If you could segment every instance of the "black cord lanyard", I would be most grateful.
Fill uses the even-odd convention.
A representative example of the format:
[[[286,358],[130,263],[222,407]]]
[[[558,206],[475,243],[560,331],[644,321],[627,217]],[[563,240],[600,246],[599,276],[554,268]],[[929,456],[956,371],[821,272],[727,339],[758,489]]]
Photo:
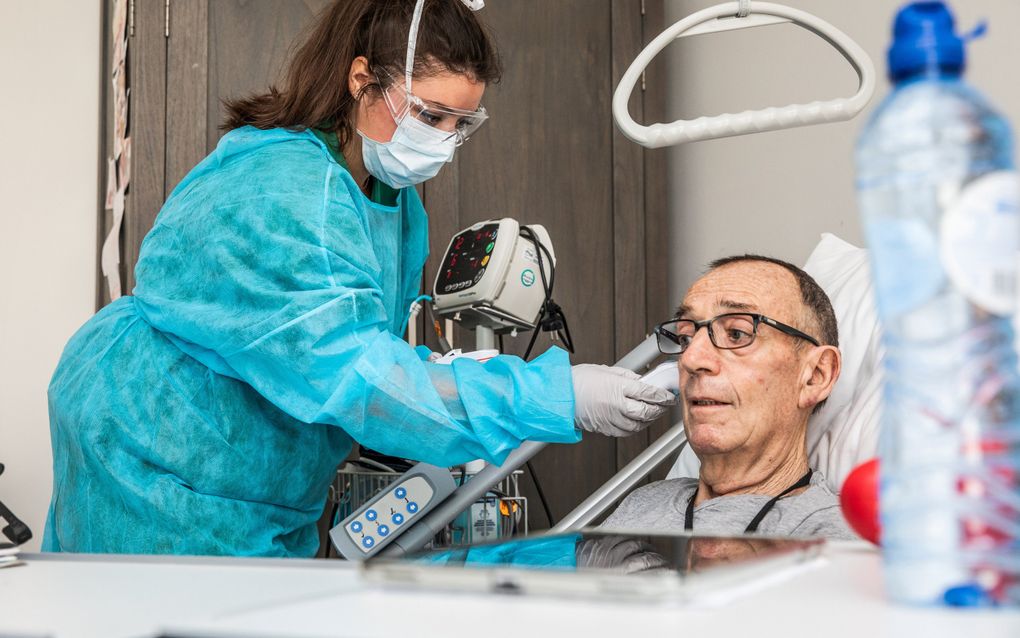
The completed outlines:
[[[809,485],[813,472],[810,468],[806,474],[795,483],[766,503],[752,520],[745,530],[745,533],[749,533],[756,532],[759,524],[780,499],[791,492]],[[685,515],[685,530],[689,531],[693,531],[693,524],[694,504],[697,493],[697,487],[688,502]]]

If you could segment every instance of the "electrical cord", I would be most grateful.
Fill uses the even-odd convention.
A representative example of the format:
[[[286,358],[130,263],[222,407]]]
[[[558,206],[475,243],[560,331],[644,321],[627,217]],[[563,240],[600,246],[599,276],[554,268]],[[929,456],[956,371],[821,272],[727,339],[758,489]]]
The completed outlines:
[[[402,325],[399,335],[403,336],[406,334],[410,323],[416,319],[422,308],[423,302],[432,303],[433,300],[431,296],[427,295],[421,295],[414,299],[411,303]]]
[[[529,460],[526,465],[532,477],[538,496],[548,520],[550,528],[555,526],[556,522],[553,517],[542,487],[531,461]]]
[[[558,304],[553,301],[552,297],[555,281],[555,271],[554,260],[549,250],[539,239],[533,229],[524,225],[520,230],[520,236],[527,238],[534,244],[545,298],[540,311],[538,323],[533,332],[523,358],[528,361],[540,331],[554,332],[559,335],[570,354],[575,351],[566,318]],[[531,475],[541,504],[551,527],[555,525],[555,521],[533,464],[529,460],[526,464]],[[548,258],[550,267],[547,279],[543,256]]]
[[[32,533],[29,527],[19,519],[0,501],[0,522],[6,520],[8,524],[1,530],[3,535],[16,545],[21,545],[32,539]],[[4,465],[0,462],[0,475],[4,470]]]
[[[520,230],[520,236],[527,238],[535,245],[540,276],[542,281],[545,298],[540,311],[537,325],[533,332],[523,358],[528,361],[535,344],[539,331],[554,332],[560,339],[571,354],[575,351],[572,338],[566,318],[561,308],[552,298],[555,279],[555,272],[554,261],[549,250],[539,239],[534,231],[530,227],[522,226]],[[543,254],[548,258],[550,266],[548,280],[544,264]]]
[[[397,473],[397,469],[368,456],[364,454],[370,455],[375,454],[372,450],[366,448],[362,450],[363,456],[356,459],[352,459],[350,462],[355,465],[371,470],[392,473]]]
[[[553,301],[552,295],[555,278],[555,272],[554,261],[548,249],[537,238],[529,227],[528,231],[532,236],[532,240],[539,250],[538,255],[540,272],[543,276],[543,285],[546,286],[544,269],[542,258],[542,252],[549,260],[550,266],[550,273],[547,287],[546,300],[543,306],[544,319],[540,323],[542,331],[555,332],[570,353],[574,352],[573,344],[566,318],[559,305]]]

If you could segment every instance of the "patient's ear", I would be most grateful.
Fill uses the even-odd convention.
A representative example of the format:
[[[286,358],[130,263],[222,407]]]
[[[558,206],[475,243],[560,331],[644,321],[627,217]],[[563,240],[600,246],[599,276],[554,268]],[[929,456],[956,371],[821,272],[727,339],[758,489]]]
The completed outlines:
[[[803,409],[811,409],[830,395],[839,376],[841,368],[841,354],[838,348],[834,346],[825,345],[815,347],[805,360],[803,373],[801,379],[801,388],[799,400],[799,407]]]

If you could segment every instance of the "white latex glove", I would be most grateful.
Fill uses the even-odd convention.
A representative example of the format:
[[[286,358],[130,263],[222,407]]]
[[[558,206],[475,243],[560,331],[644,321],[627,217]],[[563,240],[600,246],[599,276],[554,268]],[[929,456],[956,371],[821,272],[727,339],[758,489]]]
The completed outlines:
[[[669,569],[669,563],[663,556],[655,552],[651,545],[629,537],[614,536],[584,539],[575,547],[575,556],[578,567],[585,567],[621,571],[628,574],[633,573]]]
[[[639,375],[623,368],[589,364],[579,364],[572,367],[575,398],[575,423],[583,430],[619,437],[628,436],[645,428],[650,423],[666,412],[667,408],[676,403],[676,396],[667,390],[641,382]]]

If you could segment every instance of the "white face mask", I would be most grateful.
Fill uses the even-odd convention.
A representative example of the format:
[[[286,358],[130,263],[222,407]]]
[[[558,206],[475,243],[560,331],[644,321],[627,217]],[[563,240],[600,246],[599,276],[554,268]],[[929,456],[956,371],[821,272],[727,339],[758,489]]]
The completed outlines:
[[[378,142],[358,131],[362,139],[362,154],[365,167],[371,175],[388,185],[397,189],[420,184],[435,176],[445,163],[452,161],[456,147],[456,137],[440,131],[411,116],[405,116],[400,121],[389,142]]]

